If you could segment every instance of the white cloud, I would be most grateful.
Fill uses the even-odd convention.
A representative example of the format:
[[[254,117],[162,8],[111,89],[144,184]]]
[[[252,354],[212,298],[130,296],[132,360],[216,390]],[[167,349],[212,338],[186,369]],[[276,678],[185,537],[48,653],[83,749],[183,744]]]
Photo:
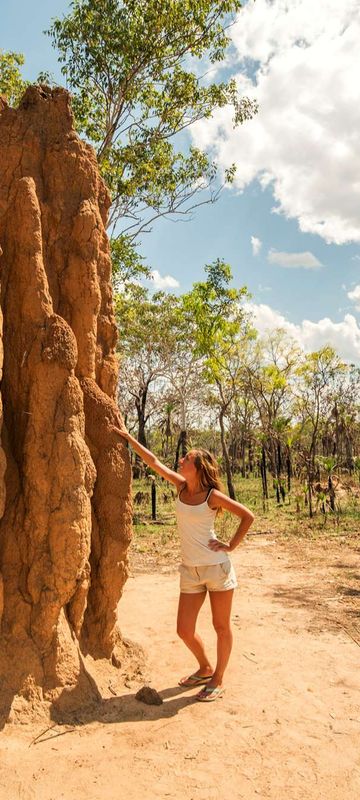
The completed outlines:
[[[337,323],[326,317],[316,322],[304,319],[299,325],[289,322],[284,315],[267,305],[248,303],[248,309],[253,315],[254,325],[261,335],[268,330],[282,328],[297,341],[300,346],[307,352],[315,351],[328,344],[334,347],[342,359],[360,364],[360,328],[354,316],[346,313],[342,322]]]
[[[254,236],[251,236],[251,240],[252,252],[254,256],[258,255],[261,249],[262,245],[262,243],[260,239]]]
[[[285,268],[319,269],[323,266],[319,260],[310,252],[308,251],[300,253],[291,253],[278,251],[271,249],[268,253],[267,259],[269,262]]]
[[[276,202],[276,211],[297,220],[302,231],[318,234],[327,241],[339,244],[350,241],[360,241],[360,218],[358,212],[360,193],[359,171],[360,167],[360,96],[357,66],[360,35],[360,9],[358,0],[322,0],[314,4],[313,0],[257,0],[244,6],[232,31],[239,66],[236,78],[240,91],[258,100],[260,110],[256,117],[234,131],[232,123],[232,109],[222,109],[210,120],[203,120],[194,127],[194,139],[199,146],[212,149],[219,162],[224,168],[235,161],[238,166],[235,184],[241,191],[256,178],[264,188],[271,185]],[[254,72],[246,74],[249,63]]]
[[[154,287],[160,290],[170,288],[176,288],[180,286],[179,282],[173,277],[169,275],[161,276],[157,269],[156,270],[151,271],[151,282]]]
[[[354,289],[348,292],[347,295],[351,301],[352,300],[355,304],[355,306],[356,310],[360,311],[360,285],[356,285]]]
[[[295,338],[298,336],[298,326],[290,322],[279,312],[273,309],[269,306],[265,304],[256,304],[251,302],[246,304],[247,309],[253,316],[254,327],[262,334],[268,330],[272,330],[278,328],[284,328],[289,334]]]

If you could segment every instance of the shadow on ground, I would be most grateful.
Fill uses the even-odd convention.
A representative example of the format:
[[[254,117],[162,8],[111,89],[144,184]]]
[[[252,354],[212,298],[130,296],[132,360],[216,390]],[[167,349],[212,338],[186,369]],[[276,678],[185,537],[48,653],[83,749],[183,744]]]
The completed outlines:
[[[80,726],[96,721],[102,723],[140,722],[151,720],[166,720],[176,715],[184,708],[196,702],[196,694],[189,695],[187,691],[177,686],[163,689],[159,693],[164,702],[160,705],[148,705],[136,699],[135,693],[127,693],[111,698],[102,699],[93,703],[85,708],[79,708],[75,711],[67,710],[70,699],[67,695],[64,709],[61,696],[51,710],[51,719],[59,724],[70,724],[74,726]],[[76,687],[71,693],[71,706],[76,709],[77,691]]]

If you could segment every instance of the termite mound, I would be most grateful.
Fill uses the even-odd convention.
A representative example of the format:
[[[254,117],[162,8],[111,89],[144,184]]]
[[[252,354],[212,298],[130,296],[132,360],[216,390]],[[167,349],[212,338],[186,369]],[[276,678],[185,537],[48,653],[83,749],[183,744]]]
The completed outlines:
[[[118,375],[115,351],[117,332],[112,303],[110,255],[106,227],[110,198],[98,169],[95,153],[75,132],[68,93],[64,89],[29,86],[17,110],[0,100],[0,232],[1,332],[0,567],[0,718],[3,722],[30,707],[60,705],[72,696],[79,706],[98,693],[83,664],[86,654],[120,664],[125,650],[117,625],[117,607],[127,575],[127,550],[131,536],[130,466],[126,447],[111,429],[121,421],[115,400]]]

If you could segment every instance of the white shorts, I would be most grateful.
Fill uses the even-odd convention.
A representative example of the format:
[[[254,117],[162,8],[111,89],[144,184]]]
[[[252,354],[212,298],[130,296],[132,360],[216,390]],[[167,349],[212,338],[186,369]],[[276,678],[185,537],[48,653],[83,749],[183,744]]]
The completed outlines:
[[[234,568],[229,558],[228,560],[217,564],[202,566],[189,566],[181,564],[179,568],[180,576],[180,592],[185,593],[201,593],[206,591],[213,592],[226,591],[234,589],[238,586]]]

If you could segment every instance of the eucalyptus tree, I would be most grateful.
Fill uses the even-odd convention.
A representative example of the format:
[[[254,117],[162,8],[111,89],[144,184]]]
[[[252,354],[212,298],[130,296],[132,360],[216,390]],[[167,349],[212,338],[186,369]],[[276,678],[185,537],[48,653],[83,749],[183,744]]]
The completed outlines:
[[[335,513],[335,493],[336,483],[334,487],[334,477],[335,471],[339,466],[336,460],[333,456],[323,457],[325,456],[318,456],[317,459],[320,468],[325,472],[327,481],[327,485],[329,494],[329,502],[331,511]],[[323,501],[323,509],[325,512],[325,504]]]
[[[121,373],[121,388],[122,400],[126,406],[126,395],[130,396],[136,409],[139,441],[146,447],[146,424],[149,418],[149,397],[151,411],[154,411],[154,394],[150,397],[151,389],[155,383],[162,389],[166,378],[166,371],[174,346],[175,338],[178,300],[174,295],[161,292],[157,292],[151,296],[146,288],[133,284],[130,290],[125,293],[116,295],[116,312],[119,328],[119,353]]]
[[[199,372],[201,375],[201,358],[193,351],[191,339],[182,339],[177,342],[177,346],[173,352],[173,356],[169,362],[166,371],[166,375],[175,404],[175,413],[178,423],[179,434],[176,447],[174,463],[174,470],[178,468],[179,457],[185,455],[188,449],[188,432],[201,401],[202,392],[199,386]]]
[[[111,235],[119,238],[127,253],[138,235],[151,229],[153,221],[160,216],[184,217],[199,203],[213,201],[218,197],[217,169],[209,155],[194,146],[184,132],[199,120],[210,117],[216,109],[232,105],[234,126],[241,124],[256,112],[256,103],[248,98],[239,96],[235,80],[211,80],[211,71],[218,75],[230,42],[228,30],[242,6],[238,0],[73,0],[68,15],[53,20],[48,32],[58,53],[67,87],[72,91],[77,130],[94,144],[102,174],[110,190],[112,199],[110,225]],[[235,166],[230,164],[224,179],[230,183],[234,178]]]
[[[174,416],[177,422],[179,433],[175,451],[173,470],[177,470],[180,455],[184,456],[188,449],[188,432],[202,402],[203,388],[199,379],[201,375],[203,358],[196,348],[196,340],[195,321],[187,311],[183,296],[179,296],[176,313],[173,317],[173,326],[170,347],[170,351],[165,371],[165,375],[169,389],[169,393],[174,402]]]
[[[335,378],[331,393],[331,412],[325,423],[325,430],[323,436],[323,444],[325,448],[324,456],[334,456],[338,464],[349,473],[353,472],[353,466],[354,454],[360,451],[359,429],[360,411],[360,368],[352,364],[346,364],[346,370],[339,371]]]
[[[160,410],[159,415],[158,426],[162,435],[162,458],[166,460],[173,449],[174,419],[174,413],[176,410],[176,400],[172,397],[171,392],[165,396],[163,408]]]
[[[223,459],[230,497],[235,497],[227,439],[225,421],[229,413],[231,404],[239,390],[239,383],[243,368],[243,340],[252,335],[253,331],[246,316],[242,304],[248,293],[245,286],[239,289],[231,287],[232,276],[230,266],[220,259],[205,267],[206,281],[194,283],[192,290],[182,298],[185,315],[192,322],[195,347],[194,353],[202,358],[202,376],[211,389],[208,400],[209,404],[216,408],[220,431]]]
[[[306,435],[302,448],[302,454],[306,469],[308,487],[309,507],[309,516],[313,517],[312,496],[312,485],[316,472],[316,456],[318,455],[319,441],[323,423],[330,416],[333,406],[334,389],[338,380],[346,375],[348,367],[339,357],[333,348],[328,345],[319,350],[305,355],[296,370],[297,384],[294,393],[295,399],[294,412],[302,422],[302,438]]]
[[[291,415],[292,387],[300,361],[301,352],[295,341],[281,328],[268,333],[254,342],[252,349],[248,353],[246,368],[247,389],[252,398],[258,414],[263,436],[263,446],[267,451],[273,476],[279,483],[282,470],[281,449],[285,446],[290,432],[289,427]]]
[[[256,427],[258,419],[257,411],[252,397],[246,390],[246,378],[242,357],[241,362],[242,366],[239,377],[240,381],[239,389],[235,395],[228,414],[229,426],[230,443],[229,447],[232,461],[232,470],[239,467],[243,478],[247,475],[247,470],[253,473],[256,445]],[[248,454],[248,460],[245,459]]]

